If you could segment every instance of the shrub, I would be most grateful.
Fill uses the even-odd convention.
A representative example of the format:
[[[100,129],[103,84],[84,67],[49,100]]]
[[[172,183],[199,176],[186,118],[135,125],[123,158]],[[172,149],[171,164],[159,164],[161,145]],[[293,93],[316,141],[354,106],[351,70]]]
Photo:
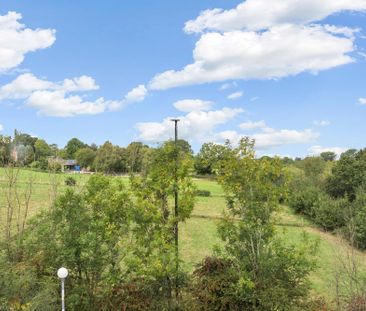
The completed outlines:
[[[313,211],[313,207],[319,199],[320,193],[318,189],[312,187],[308,187],[303,190],[300,190],[294,193],[290,196],[289,203],[290,207],[294,209],[296,213],[298,213],[306,215],[310,217],[313,217],[314,215]]]
[[[345,224],[345,217],[344,212],[346,208],[348,203],[348,199],[333,199],[323,194],[314,204],[313,208],[314,220],[316,224],[320,225],[323,229],[328,230],[334,230],[343,227]]]
[[[207,190],[196,190],[196,196],[206,197],[210,197],[211,196],[211,192]]]
[[[76,179],[70,176],[66,178],[65,181],[65,185],[70,186],[76,186]]]

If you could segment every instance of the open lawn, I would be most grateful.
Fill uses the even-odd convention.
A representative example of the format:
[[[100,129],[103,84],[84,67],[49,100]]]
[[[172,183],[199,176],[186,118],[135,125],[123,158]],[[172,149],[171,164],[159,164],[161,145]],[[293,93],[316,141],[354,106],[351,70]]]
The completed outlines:
[[[300,244],[306,231],[310,239],[319,241],[319,247],[317,257],[317,270],[311,275],[311,281],[314,294],[323,296],[332,301],[335,291],[334,268],[347,261],[349,252],[353,250],[344,243],[339,237],[323,232],[309,223],[306,219],[294,214],[287,207],[283,207],[277,218],[277,229],[278,235],[289,243]],[[211,197],[197,197],[195,207],[191,218],[180,227],[180,247],[186,269],[191,270],[203,257],[212,253],[213,246],[220,243],[216,231],[216,226],[225,208],[225,200],[221,187],[214,181],[199,179],[194,179],[198,189],[211,191]],[[22,170],[19,173],[19,193],[23,192],[29,179],[33,177],[33,190],[30,207],[30,215],[34,215],[39,211],[50,206],[52,199],[52,193],[65,191],[65,179],[71,175],[63,174],[52,174]],[[4,169],[0,168],[0,228],[4,218],[5,194],[5,186],[6,179]],[[366,271],[366,254],[356,251],[355,252],[360,262],[360,271]],[[72,175],[77,181],[77,187],[81,189],[89,177],[88,175]],[[128,177],[112,177],[121,178],[128,184]]]

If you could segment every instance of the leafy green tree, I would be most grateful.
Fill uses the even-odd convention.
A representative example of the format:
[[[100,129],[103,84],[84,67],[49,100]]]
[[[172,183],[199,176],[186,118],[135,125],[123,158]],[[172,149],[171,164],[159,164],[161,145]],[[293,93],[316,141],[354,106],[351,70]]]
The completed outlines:
[[[84,168],[89,168],[93,166],[94,160],[96,156],[97,152],[90,148],[82,148],[77,151],[75,155],[75,158],[77,162],[77,164]]]
[[[15,130],[14,133],[13,145],[16,146],[22,145],[25,146],[32,146],[33,149],[35,144],[35,143],[38,139],[37,137],[24,133],[18,132],[20,131]]]
[[[305,173],[305,176],[310,178],[315,181],[319,180],[325,168],[325,162],[323,158],[321,157],[306,157],[302,162],[302,167]]]
[[[37,276],[34,281],[39,287],[37,295],[42,295],[48,290],[49,284],[55,284],[54,274],[61,265],[69,268],[68,289],[70,294],[66,297],[66,303],[71,310],[107,310],[108,302],[102,299],[113,293],[113,287],[119,282],[123,272],[123,258],[127,255],[131,208],[132,202],[122,182],[113,181],[105,177],[95,175],[88,180],[85,189],[82,193],[77,192],[72,188],[68,188],[65,193],[58,198],[53,209],[44,212],[33,220],[28,230],[29,235],[26,241],[26,255],[25,262],[32,262],[36,264],[37,270]],[[50,309],[56,309],[55,304]]]
[[[37,140],[34,145],[35,153],[35,158],[38,162],[39,161],[48,157],[52,155],[52,150],[45,140],[41,139],[37,139]]]
[[[366,149],[358,151],[357,153],[351,150],[348,154],[343,154],[339,161],[338,160],[332,170],[332,175],[327,178],[325,187],[328,194],[335,198],[344,197],[348,197],[351,201],[355,199],[358,188],[366,186]]]
[[[73,138],[67,142],[65,149],[67,158],[70,159],[75,159],[76,152],[80,149],[88,147],[87,144],[83,143],[83,142],[76,138]]]
[[[123,173],[127,172],[126,153],[125,149],[114,145],[110,142],[106,141],[98,150],[94,162],[94,167],[97,172],[112,173]]]
[[[282,171],[279,159],[270,160],[266,159],[261,160],[255,159],[253,144],[249,139],[245,138],[240,141],[238,148],[227,147],[226,157],[221,162],[218,172],[218,179],[226,194],[229,211],[225,219],[219,226],[218,232],[224,244],[224,251],[222,255],[227,260],[223,271],[229,278],[226,284],[218,294],[211,291],[202,293],[213,299],[214,305],[208,305],[202,310],[220,310],[225,309],[224,301],[234,306],[231,310],[301,310],[309,292],[308,275],[312,269],[312,262],[308,260],[305,254],[307,250],[288,246],[275,237],[275,230],[273,213],[278,210],[279,198],[285,194]],[[203,278],[199,277],[198,284],[207,279],[205,273]]]
[[[194,166],[197,173],[201,175],[211,174],[215,174],[215,169],[218,164],[225,156],[227,149],[223,146],[218,144],[210,143],[206,143],[202,145],[202,146],[199,152],[195,158]]]
[[[0,165],[2,165],[6,164],[10,161],[11,157],[10,153],[11,143],[11,137],[0,135]]]
[[[131,142],[126,148],[126,154],[128,166],[128,169],[132,172],[141,172],[144,158],[146,153],[149,148],[149,147],[145,145],[140,142]]]
[[[136,223],[134,230],[136,240],[134,265],[130,269],[135,270],[137,275],[141,278],[148,274],[154,280],[151,284],[150,299],[160,304],[160,309],[171,308],[174,303],[173,294],[184,282],[185,274],[180,265],[180,259],[177,255],[175,247],[175,227],[188,218],[193,210],[195,189],[190,176],[192,165],[192,157],[181,149],[168,142],[162,146],[152,151],[151,161],[142,176],[131,176],[131,190],[136,199],[134,209],[134,219]],[[178,218],[175,217],[173,200],[175,189],[179,189],[178,212]]]
[[[320,155],[320,157],[322,157],[324,161],[333,161],[335,160],[337,156],[334,152],[328,151],[324,152],[323,151]]]

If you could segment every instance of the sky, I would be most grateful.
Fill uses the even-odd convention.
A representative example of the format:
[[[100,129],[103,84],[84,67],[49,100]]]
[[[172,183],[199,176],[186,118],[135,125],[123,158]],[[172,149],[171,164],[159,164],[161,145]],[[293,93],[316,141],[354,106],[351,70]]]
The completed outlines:
[[[226,0],[174,1],[162,0],[56,1],[36,0],[30,1],[2,0],[0,4],[0,135],[12,135],[14,129],[43,138],[62,147],[74,136],[87,143],[103,144],[107,140],[124,147],[132,141],[142,141],[152,146],[174,137],[174,125],[169,119],[179,117],[179,135],[190,142],[196,152],[204,142],[222,143],[229,138],[234,144],[243,136],[254,138],[258,155],[302,156],[315,155],[328,150],[338,154],[350,148],[365,148],[366,125],[366,0],[252,0],[240,1]]]

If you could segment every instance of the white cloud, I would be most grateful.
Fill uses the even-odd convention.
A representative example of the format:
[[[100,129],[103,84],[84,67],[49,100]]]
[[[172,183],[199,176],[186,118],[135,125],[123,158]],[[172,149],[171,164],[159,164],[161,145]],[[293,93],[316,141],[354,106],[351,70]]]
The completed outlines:
[[[22,18],[21,14],[14,12],[9,12],[5,15],[0,15],[0,73],[4,73],[8,70],[16,67],[22,63],[26,54],[37,50],[46,48],[52,45],[55,41],[55,30],[51,29],[37,29],[33,30],[26,27],[18,22]]]
[[[186,100],[181,100],[176,102],[173,104],[176,109],[183,112],[200,111],[206,111],[211,109],[213,103],[210,101],[206,101],[198,99],[184,99]]]
[[[228,99],[233,100],[240,98],[243,96],[243,92],[241,91],[237,91],[239,92],[235,92],[227,96]]]
[[[211,141],[214,134],[214,129],[219,125],[224,124],[236,117],[239,114],[243,112],[243,110],[238,108],[222,108],[224,109],[213,111],[192,111],[185,115],[178,118],[180,119],[179,126],[179,136],[185,139],[199,141],[197,142]],[[171,118],[169,117],[164,119],[161,123],[155,122],[146,122],[138,123],[136,126],[139,132],[139,139],[148,142],[160,142],[171,138],[173,134]]]
[[[251,138],[255,140],[255,146],[257,150],[266,149],[285,145],[296,144],[301,144],[308,143],[314,140],[319,137],[319,134],[314,132],[310,129],[306,129],[302,131],[296,130],[282,129],[278,130],[267,127],[265,128],[261,128],[262,132],[255,133],[253,134],[239,133],[235,131],[225,131],[216,133],[215,138],[217,142],[222,142],[228,139],[233,143],[237,143],[241,138],[246,136]]]
[[[249,121],[245,122],[239,125],[240,128],[244,130],[259,129],[257,128],[261,129],[267,127],[266,122],[262,120],[257,122]]]
[[[111,101],[107,101],[102,98],[100,98],[94,101],[84,101],[79,95],[67,95],[67,93],[63,91],[35,91],[30,95],[26,101],[26,106],[36,108],[41,116],[42,115],[60,117],[70,117],[80,115],[93,115],[101,113],[107,110],[111,104],[112,108],[119,102]]]
[[[220,90],[222,91],[230,88],[235,87],[237,86],[237,82],[233,81],[235,82],[227,83],[223,83],[225,84],[221,85]]]
[[[271,79],[280,78],[305,72],[315,73],[355,61],[349,54],[355,50],[354,38],[337,35],[320,25],[303,26],[299,25],[279,25],[262,32],[246,31],[235,31],[223,33],[204,33],[196,44],[193,54],[194,62],[186,66],[180,71],[170,70],[157,75],[150,81],[149,88],[160,90],[181,86],[228,80]]]
[[[366,98],[359,98],[358,101],[359,104],[362,105],[366,105]]]
[[[147,95],[148,91],[145,86],[141,84],[133,89],[129,92],[127,94],[125,97],[125,100],[129,103],[140,102],[144,100]]]
[[[49,90],[59,90],[67,92],[86,91],[95,90],[100,87],[96,84],[94,79],[88,76],[84,76],[78,77],[71,79],[66,79],[58,83],[51,82],[46,80],[37,78],[32,73],[26,73],[19,76],[11,82],[1,87],[0,88],[0,100],[5,99],[24,99],[31,95],[34,91]]]
[[[0,132],[4,130],[2,129],[4,129],[2,124],[0,124]]]
[[[311,142],[318,138],[319,134],[310,129],[306,129],[302,131],[285,129],[278,130],[270,129],[268,128],[265,132],[253,134],[249,136],[256,141],[256,146],[258,149],[262,149],[279,146],[293,144],[302,144]]]
[[[323,127],[326,126],[330,125],[331,124],[330,121],[326,120],[322,120],[320,121],[316,120],[312,123],[314,123],[314,125]]]
[[[338,156],[339,156],[344,152],[348,150],[350,148],[334,147],[324,147],[317,145],[310,147],[308,150],[310,154],[315,156],[319,155],[324,152],[331,151],[329,152],[333,152]]]
[[[207,30],[212,31],[256,30],[266,29],[273,26],[290,23],[293,24],[305,24],[316,21],[319,21],[333,14],[344,11],[362,11],[366,10],[366,0],[272,0],[269,4],[268,0],[246,0],[233,9],[228,10],[214,9],[203,11],[195,20],[191,20],[187,22],[184,29],[188,33],[199,33]]]
[[[115,110],[120,108],[124,105],[124,101],[112,101],[102,98],[92,101],[85,101],[80,95],[70,95],[70,93],[90,91],[100,89],[94,79],[88,76],[82,76],[70,79],[65,79],[57,83],[35,77],[32,73],[26,73],[17,77],[16,79],[0,88],[0,100],[9,99],[17,100],[21,99],[25,100],[26,106],[37,109],[39,114],[48,116],[65,117],[70,117],[78,115],[91,115],[101,113],[107,110]]]

